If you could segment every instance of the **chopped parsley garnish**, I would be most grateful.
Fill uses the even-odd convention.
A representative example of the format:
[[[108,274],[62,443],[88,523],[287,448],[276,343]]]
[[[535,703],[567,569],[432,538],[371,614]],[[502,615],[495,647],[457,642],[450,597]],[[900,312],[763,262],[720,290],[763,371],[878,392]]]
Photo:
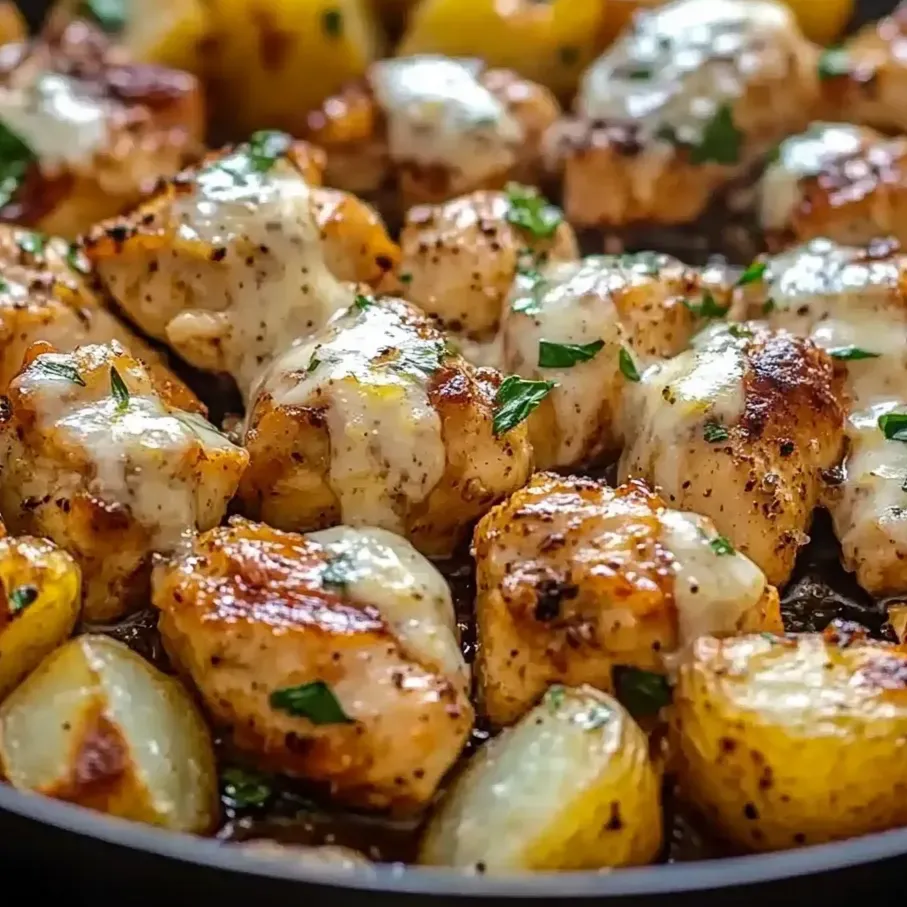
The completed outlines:
[[[640,375],[630,352],[626,347],[621,346],[618,359],[619,368],[624,377],[631,382],[640,382]]]
[[[745,339],[753,336],[752,330],[745,325],[733,323],[727,326],[728,334],[738,339]]]
[[[205,438],[205,433],[213,434],[225,438],[227,437],[221,432],[203,416],[199,413],[179,410],[173,410],[170,414],[203,441]]]
[[[518,272],[515,284],[518,292],[511,305],[511,310],[515,312],[530,315],[538,314],[542,309],[542,300],[548,288],[548,284],[536,269],[526,269]]]
[[[690,159],[693,164],[701,164],[709,162],[728,165],[737,163],[740,158],[740,149],[742,142],[742,135],[734,124],[730,106],[723,104],[705,127],[699,145],[690,147]]]
[[[888,413],[879,417],[878,421],[878,425],[887,440],[894,440],[903,442],[907,442],[907,413]]]
[[[273,797],[273,791],[270,784],[270,779],[259,773],[236,767],[224,769],[222,776],[223,790],[223,799],[228,807],[234,809],[245,809],[263,807]]]
[[[715,443],[727,440],[729,438],[729,434],[726,428],[718,422],[710,421],[705,423],[703,430],[703,435],[705,440],[710,443]]]
[[[762,315],[768,315],[775,310],[776,304],[773,298],[769,297],[765,301],[762,306]]]
[[[556,714],[565,700],[565,688],[560,685],[555,685],[550,687],[545,697],[545,702],[551,714]]]
[[[638,81],[646,81],[652,78],[653,72],[649,67],[638,66],[627,69],[624,74],[629,80]]]
[[[853,345],[846,346],[828,349],[828,353],[833,359],[849,361],[878,358],[881,354],[869,351]]]
[[[90,265],[79,246],[72,242],[68,247],[65,259],[68,266],[79,274],[86,275],[90,273]]]
[[[33,231],[25,231],[23,230],[16,233],[16,242],[20,249],[25,252],[34,256],[41,255],[45,250],[47,239],[44,235]]]
[[[106,32],[110,34],[120,33],[125,27],[127,15],[127,0],[83,0],[79,7],[80,14],[94,21]]]
[[[703,291],[702,301],[697,303],[685,298],[682,301],[684,306],[693,314],[698,317],[710,319],[711,318],[722,318],[728,313],[730,306],[724,306],[718,303],[709,291]]]
[[[37,157],[30,147],[15,133],[0,121],[0,206],[7,204],[20,187],[31,164],[36,161]]]
[[[663,257],[660,253],[648,251],[641,251],[634,253],[624,253],[617,257],[620,263],[625,266],[649,276],[657,276],[660,272],[661,266],[663,262]],[[606,261],[609,256],[602,256]]]
[[[441,360],[450,353],[444,340],[423,341],[413,346],[401,348],[399,358],[393,363],[397,368],[405,372],[414,373],[417,378],[429,377],[441,367]]]
[[[578,363],[589,361],[604,347],[604,340],[599,339],[586,344],[563,344],[541,339],[539,345],[538,366],[544,368],[571,368]]]
[[[85,382],[75,367],[67,364],[49,360],[39,357],[33,361],[30,367],[36,369],[41,372],[63,378],[71,382],[81,386],[86,386]]]
[[[345,589],[352,577],[353,564],[348,555],[344,553],[340,553],[328,560],[321,574],[321,579],[323,586]]]
[[[341,36],[343,32],[343,16],[342,11],[336,8],[331,8],[324,11],[322,18],[322,27],[325,34],[332,38],[337,38]]]
[[[831,47],[824,50],[819,58],[818,67],[818,74],[821,81],[846,75],[850,72],[850,61],[846,50],[839,47]]]
[[[630,666],[616,666],[613,672],[615,688],[618,699],[634,717],[643,717],[656,714],[664,707],[669,705],[672,697],[671,688],[667,679],[663,675]]]
[[[719,535],[709,541],[709,546],[715,554],[721,556],[735,553],[735,549],[731,543],[726,537]]]
[[[10,610],[14,614],[23,610],[36,601],[38,597],[38,589],[33,585],[23,585],[15,588],[9,593],[8,598]]]
[[[399,274],[399,280],[402,284],[407,285],[411,283],[413,279],[413,275],[408,272],[404,272]]]
[[[763,280],[762,279],[767,268],[767,262],[757,260],[751,263],[744,271],[736,282],[736,286],[740,287]]]
[[[285,712],[295,717],[303,717],[318,725],[354,723],[352,719],[347,715],[330,687],[322,681],[320,680],[276,690],[270,694],[269,701],[272,708]]]
[[[313,353],[308,364],[306,368],[307,373],[311,374],[313,372],[318,368],[322,361],[317,356],[317,351]]]
[[[110,375],[111,394],[116,402],[116,410],[121,413],[126,411],[129,405],[130,395],[129,391],[126,385],[115,366],[111,366]]]
[[[504,379],[498,390],[495,400],[495,410],[493,420],[493,431],[496,436],[511,430],[525,420],[541,403],[556,385],[554,381],[537,381],[524,379],[512,374]]]
[[[246,183],[250,176],[266,174],[286,152],[293,141],[286,133],[274,130],[263,130],[254,133],[245,145],[241,146],[235,151],[211,163],[199,175],[202,180],[206,175],[219,172],[227,174],[236,186],[241,186]]]
[[[354,304],[356,308],[363,311],[366,310],[375,304],[375,300],[371,297],[361,294],[356,294],[354,301]]]
[[[607,706],[602,703],[595,703],[575,715],[573,720],[580,725],[583,730],[590,731],[598,729],[602,727],[610,721],[613,716],[613,711]]]
[[[506,218],[511,224],[525,230],[537,239],[544,239],[552,237],[563,220],[563,213],[560,208],[552,204],[534,188],[511,182],[506,189],[509,205]]]

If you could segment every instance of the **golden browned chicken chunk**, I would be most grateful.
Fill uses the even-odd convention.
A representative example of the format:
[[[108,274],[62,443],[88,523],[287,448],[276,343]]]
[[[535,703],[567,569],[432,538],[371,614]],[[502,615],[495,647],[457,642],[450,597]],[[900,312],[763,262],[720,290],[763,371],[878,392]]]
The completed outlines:
[[[328,157],[327,182],[349,191],[371,194],[389,186],[396,188],[403,208],[422,202],[438,202],[481,188],[497,189],[514,177],[532,182],[538,174],[538,154],[541,137],[561,111],[549,90],[506,70],[486,69],[480,60],[427,55],[383,59],[370,65],[364,82],[355,83],[310,114],[306,137],[326,149]]]
[[[477,369],[448,349],[443,335],[423,312],[403,300],[359,295],[349,309],[338,313],[322,331],[276,359],[259,382],[248,413],[244,443],[252,458],[239,492],[245,514],[283,529],[308,530],[342,523],[381,527],[406,536],[422,552],[442,556],[450,554],[470,523],[497,501],[523,485],[532,469],[532,453],[522,419],[548,388],[544,383],[507,379],[490,369]]]
[[[189,389],[170,371],[162,356],[131,331],[103,306],[89,285],[92,276],[89,264],[77,249],[63,240],[0,224],[0,393],[5,393],[11,381],[21,368],[26,351],[36,341],[46,342],[59,351],[68,352],[79,346],[116,340],[144,362],[151,372],[156,384],[167,388],[173,403],[183,409],[204,412],[205,408]]]
[[[907,654],[896,647],[833,631],[825,635],[805,634],[790,639],[762,634],[719,640],[707,636],[697,641],[681,669],[674,693],[675,739],[678,753],[679,791],[721,833],[740,847],[758,851],[776,850],[852,837],[907,824],[907,802],[898,794],[907,787],[907,764],[903,758],[903,742],[907,733]]]
[[[42,344],[10,386],[8,406],[0,426],[0,509],[11,532],[47,536],[74,556],[82,571],[84,616],[90,620],[105,620],[147,600],[151,554],[173,550],[187,533],[219,523],[249,456],[216,431],[203,417],[173,407],[164,389],[156,388],[146,368],[116,343],[80,347],[71,354],[41,352]]]
[[[854,571],[861,585],[876,596],[907,592],[907,389],[907,257],[889,243],[879,242],[865,248],[845,247],[821,238],[755,265],[760,277],[741,289],[751,314],[765,310],[771,325],[811,338],[846,370],[849,413],[846,429],[848,443],[839,481],[826,486],[824,496],[842,546],[842,561],[847,570]]]
[[[807,533],[822,485],[821,473],[838,463],[844,446],[843,376],[835,370],[833,360],[811,342],[754,324],[716,325],[698,334],[691,350],[645,369],[637,382],[629,382],[622,412],[625,417],[622,427],[626,445],[619,464],[620,481],[638,476],[653,485],[671,506],[701,513],[764,571],[770,583],[781,586],[789,577],[798,549],[808,541]]]
[[[843,243],[866,244],[876,237],[892,235],[907,242],[907,137],[888,138],[868,128],[842,123],[816,122],[803,133],[787,138],[779,145],[775,158],[767,167],[758,185],[758,214],[768,247],[776,250],[817,237],[827,237]]]
[[[555,125],[545,139],[545,153],[551,167],[563,173],[564,208],[574,226],[619,227],[640,222],[683,223],[697,218],[718,190],[746,170],[780,139],[807,126],[818,97],[817,48],[802,35],[790,10],[775,0],[677,0],[639,13],[631,25],[585,73],[575,105],[575,116]]]
[[[463,747],[472,725],[473,711],[467,695],[468,673],[459,650],[449,589],[434,567],[401,538],[383,530],[340,527],[303,537],[237,518],[197,538],[191,548],[155,568],[152,600],[160,611],[159,628],[175,665],[192,677],[214,722],[228,729],[232,742],[263,767],[325,783],[337,800],[356,805],[403,810],[425,804]]]
[[[518,270],[535,267],[546,261],[573,261],[579,256],[575,234],[559,210],[532,188],[512,183],[505,192],[480,190],[438,205],[419,205],[408,210],[400,239],[401,257],[399,277],[403,295],[440,320],[446,329],[468,342],[481,343],[491,340],[497,332],[503,307]]]
[[[201,165],[178,175],[129,216],[99,225],[84,240],[85,251],[96,266],[101,281],[124,310],[145,332],[167,343],[189,362],[201,369],[231,373],[244,395],[268,361],[298,338],[318,330],[333,312],[350,304],[354,292],[336,280],[376,281],[396,263],[397,250],[376,213],[353,197],[319,187],[322,159],[320,152],[279,132],[260,132],[243,144],[214,154]]]
[[[0,197],[0,219],[71,237],[103,217],[113,216],[138,201],[143,191],[161,175],[173,174],[200,153],[204,116],[201,92],[194,76],[148,64],[135,64],[98,29],[80,20],[52,30],[30,41],[5,46],[0,53],[0,133],[3,137],[5,176]]]
[[[518,273],[506,309],[497,343],[486,357],[503,370],[529,379],[553,381],[555,386],[528,421],[537,465],[543,468],[578,465],[620,447],[619,424],[628,382],[636,381],[644,363],[655,357],[672,356],[685,349],[695,329],[704,319],[722,316],[730,307],[731,286],[720,267],[695,270],[666,255],[648,252],[616,256],[591,256],[575,262],[554,262]]]
[[[540,473],[522,490],[481,518],[472,541],[477,564],[478,692],[487,717],[496,725],[509,724],[521,716],[553,681],[574,685],[584,683],[609,691],[614,689],[613,670],[620,665],[664,673],[665,658],[703,634],[719,635],[747,630],[782,630],[777,593],[757,566],[736,550],[707,518],[670,509],[642,483],[632,482],[615,490],[593,479]]]

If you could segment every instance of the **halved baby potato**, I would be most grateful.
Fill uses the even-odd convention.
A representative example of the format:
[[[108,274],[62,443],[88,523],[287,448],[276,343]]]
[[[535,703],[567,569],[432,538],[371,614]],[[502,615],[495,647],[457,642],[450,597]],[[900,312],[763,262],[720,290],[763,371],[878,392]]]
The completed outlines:
[[[574,870],[647,864],[657,856],[662,843],[662,817],[660,801],[660,772],[650,760],[647,737],[615,699],[588,686],[573,688],[554,686],[534,709],[479,751],[459,776],[431,820],[424,837],[419,860],[422,864],[472,868],[494,874],[538,870]]]
[[[177,681],[163,674],[122,643],[101,635],[85,635],[74,639],[45,659],[23,684],[10,695],[0,708],[0,771],[12,785],[120,817],[180,831],[201,833],[212,830],[218,815],[217,778],[211,739],[207,727],[189,696]]]
[[[72,558],[48,540],[26,537],[0,537],[0,698],[6,695],[45,657],[70,635],[77,619],[80,607],[80,571]]]

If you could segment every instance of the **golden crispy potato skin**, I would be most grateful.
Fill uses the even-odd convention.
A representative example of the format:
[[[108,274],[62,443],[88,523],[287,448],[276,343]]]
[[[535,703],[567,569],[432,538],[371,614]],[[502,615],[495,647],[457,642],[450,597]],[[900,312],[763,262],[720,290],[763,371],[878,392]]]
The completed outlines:
[[[496,395],[502,376],[490,369],[476,369],[445,346],[444,337],[431,320],[409,303],[386,296],[338,314],[324,330],[278,359],[260,384],[248,416],[244,442],[252,460],[238,492],[245,514],[281,528],[303,531],[340,524],[379,526],[405,536],[424,554],[449,556],[471,523],[496,501],[522,485],[531,473],[532,455],[523,423],[497,436],[493,430]],[[357,426],[372,424],[376,430],[368,435]]]
[[[613,690],[612,670],[621,664],[663,673],[664,658],[699,633],[781,628],[777,593],[757,569],[734,551],[719,555],[710,546],[717,535],[710,521],[667,510],[662,500],[638,482],[614,490],[592,479],[538,473],[527,486],[479,520],[472,547],[477,564],[478,691],[485,712],[494,725],[510,724],[529,708],[550,683],[589,684],[602,690]]]
[[[0,209],[2,220],[34,227],[48,233],[72,237],[101,218],[110,217],[138,201],[147,186],[160,176],[173,174],[201,152],[204,113],[201,89],[192,75],[152,65],[132,63],[100,30],[85,21],[73,21],[60,28],[49,27],[43,35],[20,45],[8,45],[0,59],[0,103],[14,107],[23,103],[16,92],[45,92],[48,79],[84,111],[91,107],[102,122],[100,137],[88,134],[85,126],[77,139],[71,138],[62,150],[33,148],[37,158],[14,196]],[[51,104],[40,109],[49,134],[63,127]],[[75,143],[85,142],[84,154]]]
[[[725,835],[744,848],[766,852],[856,836],[907,824],[907,802],[900,792],[907,790],[907,768],[901,754],[907,726],[907,654],[895,647],[831,632],[825,638],[814,633],[785,639],[763,634],[720,640],[704,637],[697,641],[680,671],[674,694],[673,732],[678,751],[679,785],[682,795]]]
[[[235,518],[228,527],[217,528],[199,537],[189,551],[155,569],[153,602],[160,611],[159,627],[171,657],[194,681],[214,721],[227,729],[234,744],[264,767],[326,783],[337,800],[355,805],[404,810],[427,803],[440,779],[458,755],[472,727],[473,712],[460,674],[449,675],[402,643],[376,605],[353,598],[355,590],[322,577],[332,562],[329,549],[319,541]],[[314,683],[324,684],[347,718],[315,723],[303,711],[291,713],[272,703],[278,691]]]
[[[32,351],[33,357],[9,388],[9,408],[0,427],[0,507],[12,532],[47,536],[73,555],[82,570],[85,618],[103,621],[146,602],[151,555],[177,545],[186,531],[209,528],[220,521],[248,460],[246,452],[233,445],[200,416],[177,409],[140,363],[116,344],[79,347],[73,354],[48,353],[46,344]]]
[[[442,800],[423,837],[419,859],[422,864],[450,866],[495,874],[529,871],[577,870],[651,863],[661,847],[662,831],[659,772],[650,760],[647,737],[617,701],[588,686],[569,688],[554,686],[539,705],[517,724],[486,744],[475,754]]]

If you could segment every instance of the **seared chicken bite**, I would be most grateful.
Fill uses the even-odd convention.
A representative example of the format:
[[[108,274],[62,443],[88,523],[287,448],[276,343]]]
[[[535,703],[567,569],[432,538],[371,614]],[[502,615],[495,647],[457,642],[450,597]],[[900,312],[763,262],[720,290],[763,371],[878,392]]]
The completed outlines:
[[[378,526],[407,536],[420,551],[441,556],[450,554],[471,521],[526,481],[533,463],[525,426],[509,419],[520,392],[500,394],[501,376],[491,369],[477,369],[449,350],[443,336],[428,317],[409,303],[388,297],[374,298],[360,295],[349,309],[338,313],[322,331],[277,358],[258,383],[248,414],[244,442],[252,460],[239,490],[244,513],[283,529],[307,530],[342,524]]]
[[[264,365],[296,339],[318,330],[334,311],[351,303],[353,292],[334,279],[376,280],[395,263],[397,252],[377,215],[354,198],[318,187],[322,159],[318,151],[277,132],[256,133],[248,143],[214,154],[200,166],[180,174],[126,218],[100,225],[88,235],[83,244],[105,287],[142,330],[167,343],[190,363],[204,370],[230,372],[244,395]]]
[[[758,187],[759,218],[769,248],[778,249],[816,237],[824,236],[845,243],[866,243],[876,237],[891,235],[907,242],[907,137],[888,138],[870,129],[843,123],[813,123],[806,132],[785,139],[778,148],[776,159],[766,168]]]
[[[5,46],[0,57],[0,121],[4,138],[4,156],[10,176],[0,195],[0,219],[71,237],[101,218],[112,216],[137,201],[148,184],[161,175],[173,174],[202,151],[203,105],[198,81],[188,74],[148,64],[133,64],[98,28],[78,20],[59,30],[54,29],[28,42]]]
[[[36,354],[10,385],[8,406],[0,427],[0,506],[10,532],[46,536],[72,554],[82,570],[84,615],[90,620],[108,619],[147,600],[151,552],[172,550],[187,533],[219,523],[248,460],[246,452],[230,443],[202,417],[173,407],[164,389],[157,389],[145,367],[115,343],[81,347],[69,355],[35,350]]]
[[[705,633],[720,635],[748,630],[781,630],[778,596],[760,569],[718,534],[710,519],[673,510],[641,483],[633,481],[614,490],[593,479],[540,473],[524,488],[482,518],[475,531],[473,548],[477,563],[478,692],[486,714],[495,725],[509,724],[521,716],[551,683],[588,684],[607,691],[613,690],[612,669],[621,666],[664,672],[664,658]]]
[[[907,591],[907,446],[901,433],[907,424],[907,258],[889,243],[879,242],[865,249],[841,246],[821,238],[765,261],[760,280],[747,285],[742,292],[751,311],[766,309],[765,299],[771,299],[767,316],[772,324],[810,338],[846,368],[849,415],[847,422],[847,451],[839,483],[826,486],[824,497],[842,545],[843,566],[854,572],[861,585],[876,596]]]
[[[437,318],[447,330],[473,343],[492,340],[500,324],[502,309],[518,270],[545,261],[571,261],[579,256],[575,234],[560,211],[531,188],[513,184],[504,192],[480,190],[439,205],[422,205],[409,209],[400,238],[401,258],[399,278],[403,295]]]
[[[559,114],[559,105],[550,91],[507,70],[486,70],[481,60],[427,55],[376,60],[368,69],[364,83],[355,83],[311,113],[306,137],[327,150],[328,158],[327,180],[331,184],[356,193],[373,193],[390,184],[397,187],[404,208],[420,202],[438,202],[479,188],[500,188],[512,177],[532,181],[537,172],[539,138]]]
[[[678,0],[639,13],[632,24],[586,72],[575,105],[575,116],[555,125],[544,140],[550,166],[563,171],[563,197],[568,219],[576,226],[621,226],[642,222],[681,223],[696,219],[719,189],[744,172],[781,137],[806,127],[818,96],[817,49],[802,35],[789,8],[774,0]]]
[[[730,305],[730,286],[712,282],[721,270],[694,271],[670,256],[650,252],[618,256],[591,256],[577,262],[553,263],[517,274],[498,340],[496,366],[526,378],[556,382],[550,393],[528,420],[537,465],[543,468],[580,464],[619,447],[619,422],[627,383],[635,381],[647,358],[673,355],[685,348],[700,318],[724,313]]]
[[[154,569],[153,602],[160,611],[159,628],[174,664],[191,676],[213,721],[229,730],[232,743],[266,768],[326,783],[336,798],[352,805],[406,809],[426,803],[467,740],[474,715],[467,695],[468,674],[459,650],[449,589],[435,568],[402,539],[382,530],[342,527],[302,537],[236,518],[196,539],[191,549]]]
[[[653,485],[673,507],[695,511],[712,519],[718,530],[758,565],[775,586],[788,579],[798,550],[808,539],[807,533],[822,484],[821,473],[838,463],[844,444],[844,407],[842,379],[827,354],[808,341],[753,324],[731,325],[719,324],[698,334],[691,350],[645,369],[639,382],[629,384],[623,406],[625,447],[619,466],[620,481],[638,476]]]

